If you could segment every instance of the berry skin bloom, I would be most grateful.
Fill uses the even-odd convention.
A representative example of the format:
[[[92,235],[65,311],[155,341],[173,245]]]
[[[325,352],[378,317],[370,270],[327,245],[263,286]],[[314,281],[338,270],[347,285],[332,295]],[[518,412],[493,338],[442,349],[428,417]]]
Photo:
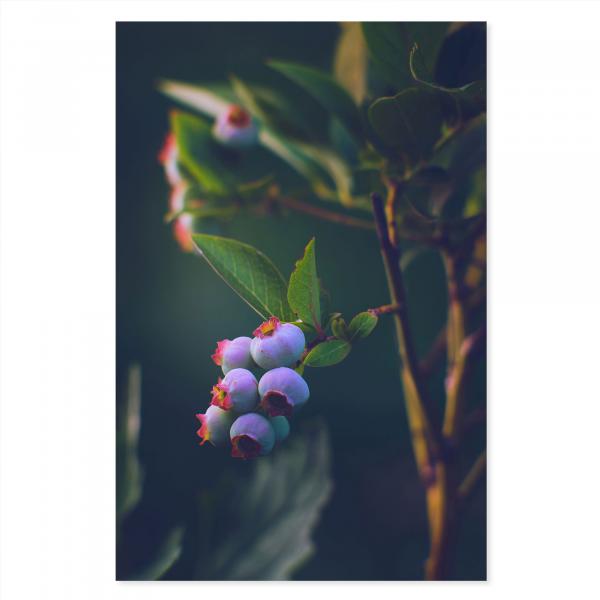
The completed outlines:
[[[255,145],[258,140],[258,130],[256,125],[247,111],[241,107],[236,105],[231,105],[222,113],[216,119],[213,129],[213,133],[216,139],[226,145],[234,147],[246,147]]]
[[[276,438],[275,430],[269,421],[264,417],[256,413],[249,413],[241,416],[234,421],[230,430],[230,437],[232,445],[232,456],[246,459],[268,454],[273,448]]]
[[[263,375],[258,384],[258,389],[261,400],[260,404],[262,408],[270,417],[285,416],[290,416],[293,412],[307,401],[309,397],[309,389],[305,380],[295,370],[285,367],[281,367],[269,371]]]
[[[201,426],[196,433],[203,440],[199,443],[202,445],[208,441],[213,445],[217,447],[222,447],[227,445],[230,440],[229,433],[234,417],[231,413],[223,410],[216,406],[209,406],[205,413],[195,415],[201,421]]]
[[[231,410],[237,413],[246,413],[251,411],[256,408],[258,401],[257,380],[251,372],[245,369],[237,368],[228,372],[223,379],[219,378],[218,382],[212,389],[212,394],[211,405],[216,406],[226,411]]]
[[[218,342],[215,352],[211,357],[214,363],[222,367],[222,370],[225,375],[233,369],[238,368],[248,369],[255,366],[250,353],[251,338],[242,336],[231,340],[226,339]]]
[[[272,317],[262,324],[253,332],[254,336],[251,345],[251,355],[256,364],[266,370],[284,366],[291,366],[299,360],[304,350],[305,344],[305,336],[300,328],[290,323],[281,323],[276,317]]]
[[[282,416],[277,416],[275,417],[269,418],[269,422],[270,422],[275,432],[276,442],[281,442],[287,438],[290,431],[290,427],[289,422],[286,417]]]

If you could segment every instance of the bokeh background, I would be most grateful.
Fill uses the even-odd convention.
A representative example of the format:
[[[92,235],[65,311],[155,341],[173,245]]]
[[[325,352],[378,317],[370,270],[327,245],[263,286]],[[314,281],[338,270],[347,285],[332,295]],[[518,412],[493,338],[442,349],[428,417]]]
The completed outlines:
[[[156,92],[159,77],[199,83],[224,81],[231,72],[259,84],[277,76],[263,64],[269,58],[291,60],[329,69],[340,28],[336,23],[118,23],[117,34],[117,390],[122,388],[129,365],[137,361],[142,367],[142,405],[139,456],[145,473],[143,499],[120,528],[116,578],[125,578],[148,559],[156,545],[175,524],[185,526],[182,555],[164,579],[193,579],[198,577],[198,557],[207,540],[201,513],[202,499],[224,476],[242,477],[249,466],[208,445],[198,447],[196,412],[204,411],[219,370],[209,359],[217,340],[250,334],[259,322],[257,316],[198,257],[181,252],[164,220],[169,190],[156,157],[168,130],[168,111],[174,104]],[[306,370],[312,399],[299,417],[299,426],[320,417],[327,425],[331,442],[333,492],[314,531],[315,553],[294,573],[294,579],[421,579],[428,546],[424,496],[415,468],[404,409],[391,319],[383,317],[373,335],[356,347],[346,361],[332,368]],[[319,274],[332,297],[332,309],[350,317],[362,310],[389,302],[375,233],[322,222],[308,216],[292,213],[275,217],[242,217],[220,227],[218,233],[251,243],[272,258],[286,278],[310,237],[316,237]],[[444,323],[447,298],[441,262],[435,252],[425,252],[412,262],[406,274],[411,314],[419,352],[423,355]],[[486,579],[486,486],[480,487],[466,509],[454,559],[454,579]],[[466,468],[486,443],[482,426],[468,435],[462,458]],[[482,363],[472,382],[472,405],[485,406],[485,369]],[[473,27],[469,49],[479,48],[485,65],[485,29]],[[440,399],[443,375],[441,371],[431,387]]]

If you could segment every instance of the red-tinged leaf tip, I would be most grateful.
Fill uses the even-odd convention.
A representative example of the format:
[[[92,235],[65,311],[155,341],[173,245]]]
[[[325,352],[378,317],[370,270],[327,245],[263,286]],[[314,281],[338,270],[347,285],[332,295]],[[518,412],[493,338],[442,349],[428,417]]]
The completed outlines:
[[[258,457],[262,449],[262,447],[260,443],[252,437],[246,434],[242,434],[234,437],[232,440],[232,447],[231,456],[233,457],[247,459]]]
[[[198,418],[201,423],[201,427],[196,432],[199,437],[203,439],[200,443],[201,446],[208,441],[209,441],[210,437],[206,415],[202,413],[198,413],[200,414],[196,414],[196,418]]]
[[[275,332],[280,325],[280,320],[276,317],[272,316],[266,321],[261,324],[258,328],[253,331],[254,336],[262,339],[271,335]]]
[[[176,157],[177,151],[176,140],[175,136],[173,132],[169,132],[166,136],[162,147],[158,155],[158,159],[159,163],[164,165],[169,161]]]
[[[240,128],[244,128],[248,127],[251,123],[251,118],[248,112],[239,105],[233,105],[228,108],[227,119],[228,123],[235,127]]]
[[[211,404],[219,407],[224,410],[229,410],[232,405],[231,398],[228,392],[228,387],[222,383],[222,379],[219,377],[218,383],[214,385],[211,391],[212,395]]]
[[[277,391],[269,391],[264,396],[260,403],[261,407],[270,417],[283,416],[288,417],[292,415],[294,406],[293,404],[285,394]]]
[[[215,352],[211,356],[214,363],[218,366],[222,366],[223,354],[231,341],[232,340],[226,339],[217,342],[217,346]]]

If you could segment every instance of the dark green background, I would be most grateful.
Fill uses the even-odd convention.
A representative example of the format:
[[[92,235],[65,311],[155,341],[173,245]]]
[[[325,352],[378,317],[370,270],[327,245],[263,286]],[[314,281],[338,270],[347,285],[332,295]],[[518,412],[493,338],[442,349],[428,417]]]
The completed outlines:
[[[251,334],[259,319],[199,258],[181,253],[164,221],[168,189],[156,157],[168,128],[168,109],[174,105],[155,91],[156,79],[163,77],[192,82],[223,81],[231,71],[253,81],[267,81],[272,76],[262,64],[266,58],[292,59],[329,69],[339,28],[337,24],[233,23],[121,23],[117,25],[117,385],[121,385],[128,365],[137,360],[143,367],[143,400],[140,457],[146,473],[143,500],[125,525],[117,565],[118,578],[142,563],[169,526],[183,521],[187,527],[183,557],[168,574],[167,579],[192,579],[196,550],[202,543],[197,517],[199,492],[214,485],[224,468],[241,473],[248,466],[207,445],[199,449],[194,414],[206,408],[210,388],[220,373],[209,358],[218,339]],[[316,553],[294,576],[298,579],[420,579],[428,545],[424,497],[414,465],[400,387],[391,320],[385,316],[372,336],[357,346],[345,363],[331,368],[306,370],[312,397],[299,421],[321,416],[329,426],[333,447],[334,493],[315,530]],[[292,214],[281,217],[237,219],[219,231],[262,249],[287,277],[310,237],[316,236],[319,273],[332,296],[332,308],[348,317],[363,309],[389,302],[375,235]],[[423,353],[443,323],[446,297],[441,264],[436,254],[423,254],[409,269],[407,283],[419,350]],[[484,579],[486,571],[485,493],[481,488],[470,503],[460,535],[453,576],[460,579]],[[468,437],[464,461],[472,460],[485,441],[479,432]],[[481,373],[478,382],[480,402],[485,402],[484,379]],[[439,376],[434,390],[442,390]]]

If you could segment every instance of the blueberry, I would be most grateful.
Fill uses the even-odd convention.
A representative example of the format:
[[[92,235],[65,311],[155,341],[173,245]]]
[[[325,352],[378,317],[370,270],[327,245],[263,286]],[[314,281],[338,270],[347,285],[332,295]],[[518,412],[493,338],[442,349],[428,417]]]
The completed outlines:
[[[255,336],[251,343],[251,355],[256,364],[266,370],[284,366],[291,366],[299,360],[304,350],[305,344],[305,336],[300,328],[290,323],[281,323],[276,317],[272,317],[253,332]]]
[[[294,370],[286,367],[280,367],[271,370],[264,374],[260,380],[258,385],[258,389],[261,400],[260,404],[263,410],[271,417],[282,416],[290,416],[297,408],[305,403],[309,397],[309,389],[307,384],[303,378]]]
[[[282,416],[275,416],[277,417],[268,418],[275,432],[276,442],[280,442],[287,438],[289,434],[290,428],[289,422],[286,417]]]
[[[218,115],[213,128],[213,133],[216,139],[225,145],[236,147],[246,147],[255,145],[258,140],[258,130],[256,124],[252,119],[249,113],[241,107],[236,105],[230,105],[225,111]]]
[[[219,378],[218,382],[212,389],[212,397],[211,404],[219,407],[225,410],[232,410],[237,413],[246,413],[255,409],[257,405],[258,401],[257,381],[253,374],[248,370],[240,368],[236,368],[228,372],[223,379]]]
[[[232,456],[246,459],[268,454],[272,450],[275,443],[276,437],[275,431],[271,423],[264,417],[256,413],[248,413],[237,418],[233,423],[230,430],[230,437],[232,445]]]
[[[234,417],[231,413],[223,410],[216,406],[209,406],[205,414],[197,414],[196,417],[201,421],[201,427],[197,430],[197,435],[202,438],[201,445],[208,441],[216,447],[226,446],[230,440],[229,433]]]
[[[216,364],[222,367],[222,370],[225,375],[233,369],[238,368],[248,369],[255,366],[250,353],[251,338],[242,336],[231,340],[225,339],[218,342],[215,352],[211,357]]]

